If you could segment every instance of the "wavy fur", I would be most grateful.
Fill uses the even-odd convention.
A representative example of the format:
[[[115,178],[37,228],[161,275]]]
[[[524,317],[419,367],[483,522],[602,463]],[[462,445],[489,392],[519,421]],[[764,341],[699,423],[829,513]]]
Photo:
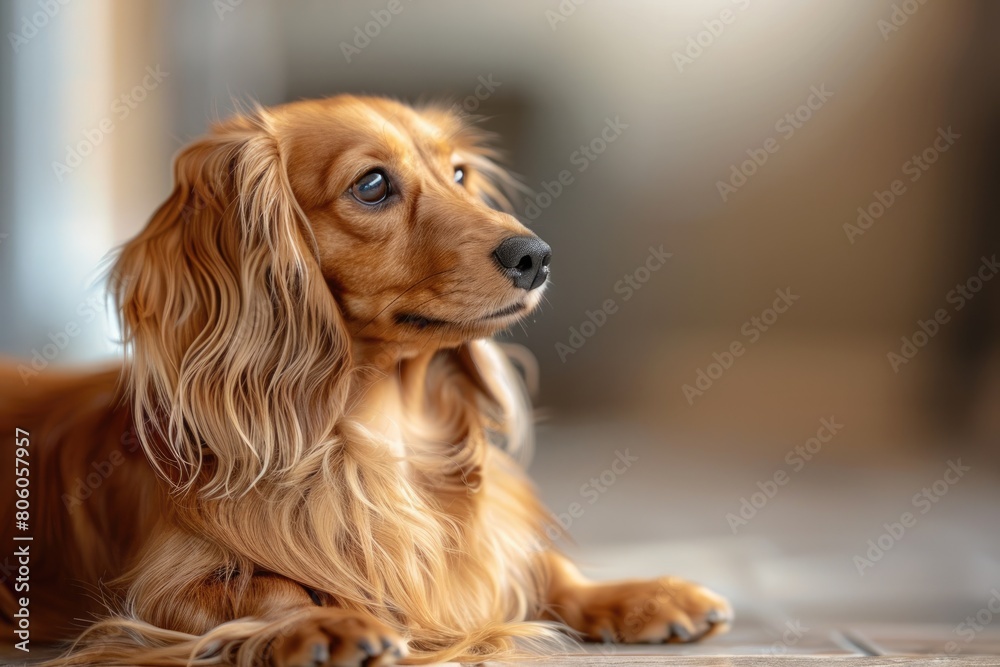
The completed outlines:
[[[56,665],[205,665],[313,664],[308,642],[329,642],[330,650],[351,650],[371,632],[394,638],[410,662],[496,659],[560,637],[553,622],[600,593],[614,609],[618,598],[588,584],[551,547],[547,517],[517,459],[530,451],[530,414],[521,380],[490,335],[537,306],[540,294],[513,286],[492,260],[493,249],[509,236],[530,234],[512,216],[488,206],[506,202],[503,175],[481,135],[444,111],[414,110],[386,100],[340,97],[248,112],[220,124],[177,157],[174,190],[140,234],[124,246],[110,276],[127,343],[121,383],[116,372],[42,376],[24,391],[5,391],[0,427],[29,427],[37,473],[40,560],[35,564],[36,636],[59,640],[74,632],[74,619],[95,617]],[[394,182],[387,203],[371,208],[352,196],[354,182],[375,164]],[[16,603],[9,588],[0,588],[0,608],[11,617]],[[605,630],[580,623],[575,628],[594,637]],[[453,182],[456,164],[467,174],[464,186]]]

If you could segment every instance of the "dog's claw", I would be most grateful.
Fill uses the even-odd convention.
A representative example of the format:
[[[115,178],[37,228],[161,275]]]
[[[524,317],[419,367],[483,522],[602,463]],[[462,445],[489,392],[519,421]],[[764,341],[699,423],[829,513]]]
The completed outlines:
[[[357,647],[362,651],[369,657],[376,655],[377,652],[375,647],[372,644],[367,638],[363,638],[357,642]],[[385,640],[383,640],[383,649],[385,646]]]
[[[272,645],[271,655],[273,667],[387,667],[395,664],[407,655],[406,642],[389,628],[374,619],[343,610],[328,608],[317,608],[307,617],[301,619],[293,626],[285,630]]]
[[[330,655],[329,647],[325,644],[321,643],[316,643],[313,648],[313,662],[317,665],[324,665],[328,662]]]
[[[708,611],[705,617],[708,622],[712,624],[727,623],[732,622],[732,616],[718,609],[713,609]]]
[[[688,629],[679,623],[671,623],[669,627],[670,635],[679,639],[683,642],[687,642],[691,640],[692,636]]]

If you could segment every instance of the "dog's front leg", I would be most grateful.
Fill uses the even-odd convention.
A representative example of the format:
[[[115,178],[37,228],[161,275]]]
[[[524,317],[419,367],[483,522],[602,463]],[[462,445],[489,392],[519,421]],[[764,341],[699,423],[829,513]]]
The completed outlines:
[[[267,665],[275,667],[302,667],[393,665],[407,653],[406,642],[393,630],[366,613],[333,607],[326,597],[309,591],[293,581],[277,575],[261,574],[253,576],[245,585],[237,587],[230,582],[204,582],[161,601],[165,604],[139,604],[141,617],[156,626],[208,638],[219,633],[226,623],[239,619],[256,628],[244,636],[234,637],[235,664],[261,664],[260,658],[265,657]],[[224,631],[219,638],[220,643],[228,643]]]
[[[624,643],[689,642],[726,631],[733,619],[732,608],[725,599],[701,586],[675,577],[611,582],[594,582],[587,580],[567,558],[557,552],[545,552],[542,565],[546,570],[548,583],[544,619],[562,621],[591,641],[614,641]]]
[[[255,568],[250,562],[234,559],[216,545],[189,533],[168,528],[148,541],[128,576],[115,583],[127,599],[126,614],[112,614],[89,627],[67,655],[50,665],[61,667],[88,665],[150,665],[223,664],[241,667],[352,667],[392,665],[408,654],[407,644],[399,631],[365,611],[340,607],[329,595],[310,590],[286,576]]]
[[[297,583],[276,575],[255,575],[246,588],[235,598],[230,587],[220,584],[203,585],[181,600],[168,613],[174,617],[172,624],[183,623],[180,617],[187,612],[187,619],[201,618],[201,626],[186,629],[196,634],[210,634],[214,625],[235,619],[273,620],[245,642],[254,648],[251,652],[269,657],[267,664],[276,667],[300,667],[393,665],[407,653],[406,642],[393,630],[364,612],[342,609],[332,605],[325,597],[308,591]],[[219,616],[219,611],[232,604],[232,611]]]

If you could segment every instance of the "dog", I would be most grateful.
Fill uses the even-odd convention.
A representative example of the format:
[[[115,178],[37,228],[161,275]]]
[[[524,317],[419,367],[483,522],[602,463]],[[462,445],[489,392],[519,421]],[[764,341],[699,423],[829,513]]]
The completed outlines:
[[[700,586],[674,577],[606,583],[588,582],[552,542],[557,530],[537,498],[519,458],[530,443],[529,409],[520,375],[491,337],[537,308],[550,270],[551,248],[510,215],[512,184],[485,132],[447,108],[413,108],[388,99],[340,96],[241,111],[178,153],[172,192],[140,233],[121,248],[108,278],[121,320],[126,353],[123,365],[89,373],[46,371],[24,383],[12,364],[3,370],[1,426],[27,457],[31,527],[29,592],[8,576],[0,590],[0,620],[17,630],[16,612],[29,597],[32,640],[77,640],[54,665],[380,665],[448,660],[477,661],[518,654],[568,633],[592,641],[686,642],[725,631],[734,617],[727,600]],[[3,494],[2,541],[12,544],[17,497]],[[3,489],[15,489],[14,466],[0,466]]]

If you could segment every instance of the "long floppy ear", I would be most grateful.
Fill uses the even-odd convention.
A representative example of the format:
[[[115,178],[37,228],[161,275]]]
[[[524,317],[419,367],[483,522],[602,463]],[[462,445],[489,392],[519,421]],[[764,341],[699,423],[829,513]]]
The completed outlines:
[[[284,162],[265,109],[219,124],[210,135],[185,148],[176,159],[174,191],[140,234],[124,246],[110,278],[120,311],[129,361],[128,374],[138,435],[155,469],[179,488],[197,487],[207,495],[237,494],[248,490],[262,477],[293,467],[313,445],[331,437],[334,422],[344,401],[346,378],[350,364],[350,344],[340,315],[322,277],[306,222],[292,195]]]

